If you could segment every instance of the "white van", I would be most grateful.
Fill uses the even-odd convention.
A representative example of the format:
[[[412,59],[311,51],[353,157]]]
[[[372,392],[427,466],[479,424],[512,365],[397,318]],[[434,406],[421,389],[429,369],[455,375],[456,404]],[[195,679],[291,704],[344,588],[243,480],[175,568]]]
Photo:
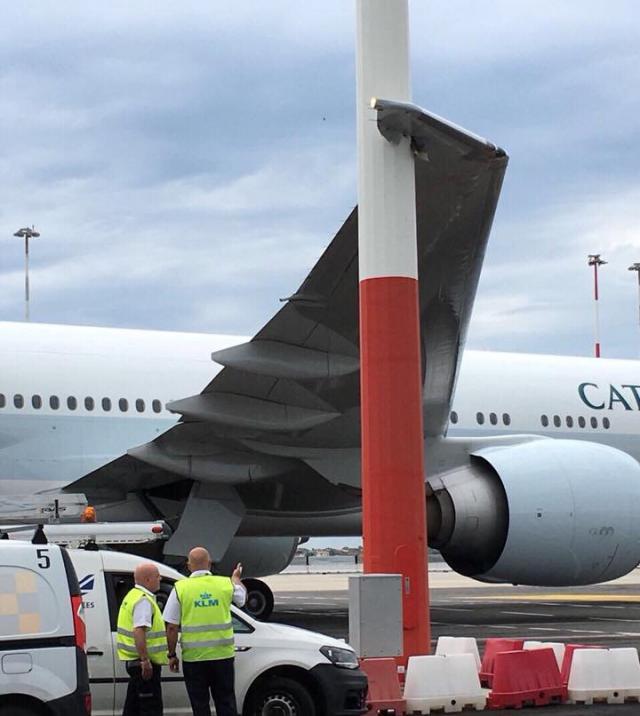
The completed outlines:
[[[239,713],[248,716],[275,714],[279,716],[357,716],[366,712],[365,701],[367,686],[366,676],[359,668],[355,652],[343,641],[298,628],[255,621],[239,609],[232,607],[236,649],[236,694]],[[133,571],[142,558],[120,552],[103,551],[68,550],[78,575],[83,596],[87,629],[87,651],[94,715],[120,715],[124,702],[128,677],[115,651],[117,613],[122,599],[133,585]],[[181,674],[172,674],[166,667],[162,670],[164,714],[192,714]],[[157,563],[162,579],[158,602],[163,605],[176,580],[183,577],[180,573],[163,564]]]
[[[0,540],[0,715],[9,716],[91,716],[91,704],[85,651],[85,627],[82,617],[82,599],[73,565],[65,549],[56,545],[34,545],[30,543]]]

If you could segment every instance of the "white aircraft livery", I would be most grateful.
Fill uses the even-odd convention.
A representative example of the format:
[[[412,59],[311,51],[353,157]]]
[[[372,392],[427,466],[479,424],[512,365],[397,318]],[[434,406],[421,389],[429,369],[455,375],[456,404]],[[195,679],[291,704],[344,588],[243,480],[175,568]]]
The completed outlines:
[[[281,570],[291,559],[301,536],[361,533],[357,211],[356,207],[298,290],[253,338],[0,322],[0,495],[56,491],[86,494],[102,520],[166,519],[174,531],[161,556],[170,561],[182,559],[192,544],[204,544],[222,564],[241,558],[249,574],[259,576]],[[456,571],[480,580],[538,585],[578,585],[608,580],[627,573],[640,562],[640,384],[637,361],[630,361],[465,351],[463,347],[486,246],[508,159],[503,149],[421,111],[402,129],[416,138],[416,211],[419,270],[428,540]]]

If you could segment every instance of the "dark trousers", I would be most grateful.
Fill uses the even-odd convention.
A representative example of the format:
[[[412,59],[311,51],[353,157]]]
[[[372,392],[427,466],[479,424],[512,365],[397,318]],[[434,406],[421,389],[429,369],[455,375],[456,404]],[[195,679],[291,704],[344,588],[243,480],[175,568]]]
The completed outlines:
[[[161,665],[152,664],[153,672],[151,679],[143,680],[140,661],[126,661],[126,670],[130,677],[122,716],[162,716],[163,712],[161,685]]]
[[[237,716],[237,712],[234,688],[234,657],[226,659],[195,662],[183,662],[183,672],[187,691],[194,716],[212,716],[209,704],[209,693],[211,693],[215,706],[217,716]]]

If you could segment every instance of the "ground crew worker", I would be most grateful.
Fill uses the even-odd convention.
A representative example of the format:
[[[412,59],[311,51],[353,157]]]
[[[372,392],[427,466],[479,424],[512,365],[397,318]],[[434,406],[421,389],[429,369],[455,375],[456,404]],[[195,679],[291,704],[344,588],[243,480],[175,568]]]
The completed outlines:
[[[157,566],[152,563],[142,563],[136,567],[134,574],[135,586],[126,595],[119,610],[117,626],[117,652],[120,659],[125,662],[126,670],[130,677],[122,716],[162,716],[163,710],[161,687],[161,664],[168,664],[166,636],[164,623],[154,593],[158,591],[160,584],[160,576]]]
[[[217,716],[237,716],[234,686],[234,637],[230,606],[232,602],[241,607],[246,602],[246,591],[241,581],[242,565],[238,563],[231,577],[215,576],[210,572],[211,562],[208,551],[200,546],[190,550],[187,565],[191,574],[189,578],[178,580],[167,601],[163,614],[166,623],[169,661],[170,669],[176,673],[180,667],[175,651],[180,629],[184,679],[194,716],[211,716],[209,701],[209,691],[213,699]]]

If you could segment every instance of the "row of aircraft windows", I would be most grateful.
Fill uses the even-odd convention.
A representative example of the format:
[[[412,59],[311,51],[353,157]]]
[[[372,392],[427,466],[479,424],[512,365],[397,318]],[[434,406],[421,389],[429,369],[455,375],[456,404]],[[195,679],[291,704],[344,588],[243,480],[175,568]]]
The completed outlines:
[[[551,420],[548,415],[543,414],[540,418],[541,424],[544,427],[548,427],[551,421],[556,428],[560,428],[563,424],[563,419],[558,415],[554,415]],[[579,416],[576,421],[572,416],[566,416],[564,422],[567,428],[573,428],[577,422],[578,427],[585,428],[587,424],[586,420],[583,416]],[[602,427],[608,430],[611,426],[610,421],[608,417],[602,417]],[[598,419],[593,415],[589,420],[589,424],[594,429],[598,427]]]
[[[552,421],[553,425],[558,428],[563,425],[563,419],[558,415],[554,415],[551,420],[548,415],[541,415],[540,421],[543,427],[549,427]],[[571,416],[566,416],[564,423],[569,428],[574,428],[576,425],[581,428],[585,428],[587,424],[586,420],[583,416],[579,416],[576,420]],[[498,425],[499,421],[499,417],[496,413],[492,412],[488,416],[488,420],[491,425]],[[476,422],[480,425],[485,424],[485,414],[482,412],[476,412]],[[503,425],[508,426],[511,424],[511,416],[507,413],[503,413],[501,419]],[[452,411],[450,417],[451,423],[456,424],[459,420],[459,416],[456,411]],[[598,419],[592,416],[588,422],[592,428],[598,428]],[[602,427],[606,429],[610,429],[610,420],[606,417],[602,417]]]
[[[31,406],[37,410],[43,408],[43,397],[37,394],[31,395]],[[16,408],[21,409],[25,406],[25,397],[21,394],[13,394],[13,404]],[[67,396],[66,401],[67,410],[75,411],[78,407],[78,399],[73,396]],[[49,407],[53,410],[58,410],[61,405],[61,400],[56,394],[49,397]],[[92,411],[96,408],[96,402],[93,397],[86,396],[83,401],[85,410]],[[103,397],[100,401],[100,406],[104,412],[108,412],[112,410],[112,400],[107,397]],[[122,412],[129,412],[129,401],[125,398],[120,398],[117,402],[118,409]],[[143,399],[139,398],[134,401],[135,410],[139,413],[145,412],[147,406]],[[163,410],[161,400],[155,399],[151,401],[151,408],[154,413],[159,413]],[[7,399],[4,394],[0,393],[0,408],[4,408],[7,404]]]
[[[495,412],[491,412],[488,416],[489,423],[492,425],[497,425],[500,421],[499,417]],[[501,419],[502,425],[509,426],[511,423],[511,416],[507,413],[502,413]],[[485,414],[479,411],[476,415],[476,420],[478,424],[483,425],[485,422]],[[452,411],[450,417],[452,423],[455,424],[459,422],[459,416],[456,411]]]

